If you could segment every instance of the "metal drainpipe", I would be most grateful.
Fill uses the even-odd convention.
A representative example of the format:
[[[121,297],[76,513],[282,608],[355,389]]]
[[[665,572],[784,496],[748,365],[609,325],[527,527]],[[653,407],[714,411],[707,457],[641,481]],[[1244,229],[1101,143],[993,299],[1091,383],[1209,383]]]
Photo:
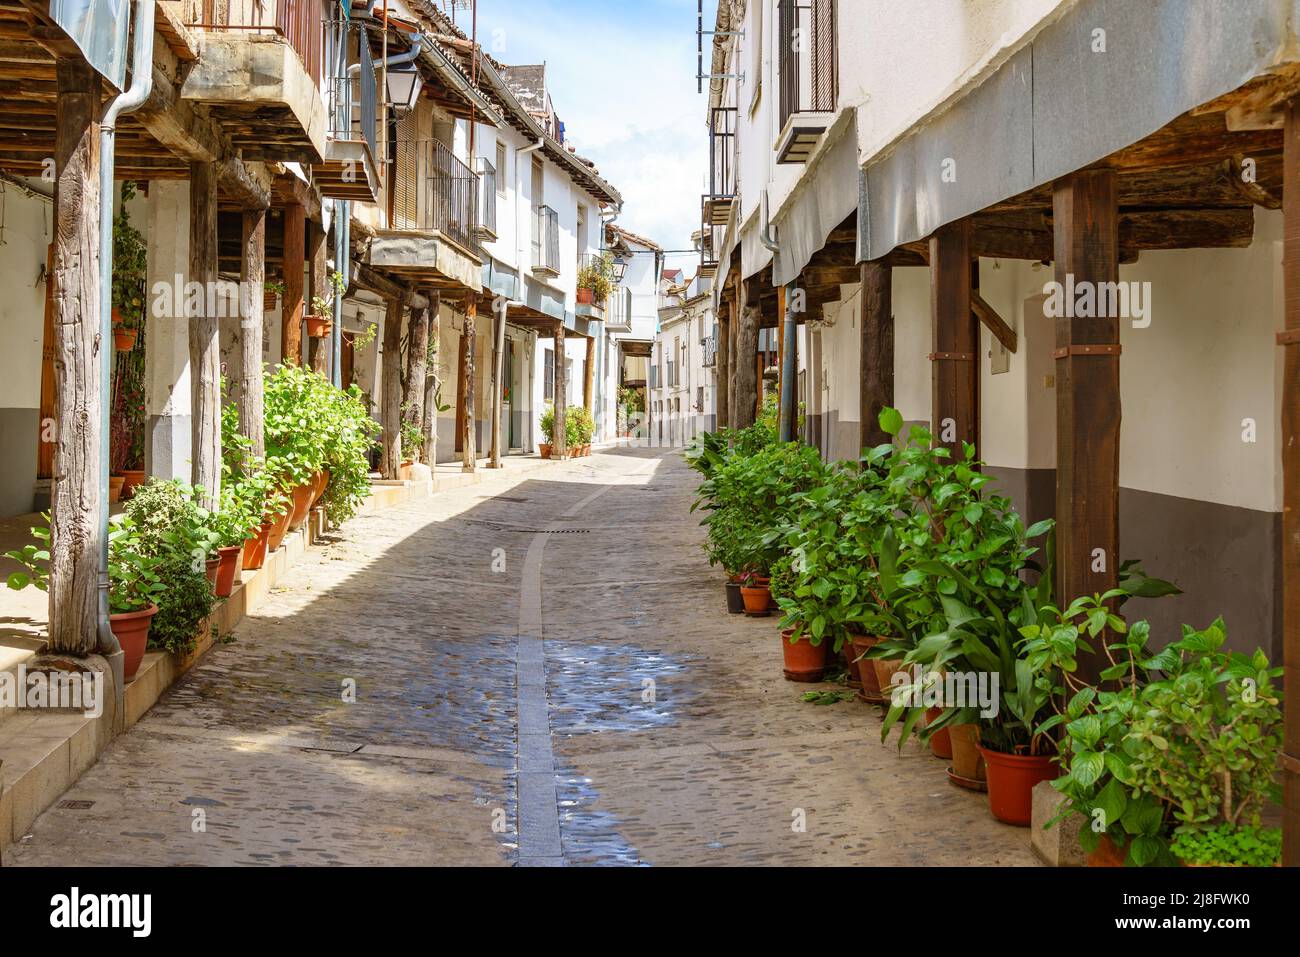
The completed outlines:
[[[129,90],[111,100],[103,115],[100,131],[100,267],[99,279],[101,388],[100,446],[98,463],[99,479],[99,524],[101,535],[98,575],[98,608],[97,649],[108,661],[112,671],[116,698],[115,725],[120,728],[124,720],[124,656],[120,645],[111,628],[109,597],[109,492],[112,379],[112,302],[115,124],[120,115],[136,110],[149,98],[152,88],[155,0],[136,0],[132,56],[132,75]]]
[[[345,292],[350,282],[350,201],[335,200],[335,268],[343,278]],[[335,296],[333,304],[333,329],[331,339],[332,362],[331,367],[331,379],[336,388],[343,388],[341,369],[342,334],[343,314],[343,293]]]

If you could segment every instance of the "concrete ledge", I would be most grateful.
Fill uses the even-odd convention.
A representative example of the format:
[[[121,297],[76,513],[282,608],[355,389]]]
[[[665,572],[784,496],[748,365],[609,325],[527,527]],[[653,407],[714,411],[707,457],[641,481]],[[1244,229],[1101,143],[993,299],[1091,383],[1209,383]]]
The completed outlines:
[[[1070,815],[1049,827],[1044,826],[1054,818],[1066,798],[1046,780],[1034,786],[1032,794],[1031,845],[1035,854],[1048,866],[1061,867],[1084,866],[1085,858],[1077,837],[1078,816]]]

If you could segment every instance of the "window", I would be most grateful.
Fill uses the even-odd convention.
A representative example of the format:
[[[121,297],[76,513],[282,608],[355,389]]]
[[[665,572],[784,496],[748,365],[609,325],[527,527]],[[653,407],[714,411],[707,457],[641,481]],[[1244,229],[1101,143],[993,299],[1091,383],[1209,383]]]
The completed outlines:
[[[502,141],[498,140],[496,147],[496,168],[497,172],[496,189],[498,196],[506,197],[507,153],[507,149],[506,144]]]
[[[548,347],[544,353],[544,401],[553,401],[555,396],[554,368],[554,351]]]

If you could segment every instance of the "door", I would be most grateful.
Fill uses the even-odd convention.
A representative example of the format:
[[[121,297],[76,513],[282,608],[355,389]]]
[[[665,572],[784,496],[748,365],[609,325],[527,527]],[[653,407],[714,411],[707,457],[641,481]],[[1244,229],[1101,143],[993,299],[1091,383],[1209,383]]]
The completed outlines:
[[[518,447],[513,411],[514,381],[514,372],[515,366],[514,355],[515,341],[507,338],[505,345],[502,390],[502,414],[504,418],[502,426],[505,437],[505,449],[510,450]]]

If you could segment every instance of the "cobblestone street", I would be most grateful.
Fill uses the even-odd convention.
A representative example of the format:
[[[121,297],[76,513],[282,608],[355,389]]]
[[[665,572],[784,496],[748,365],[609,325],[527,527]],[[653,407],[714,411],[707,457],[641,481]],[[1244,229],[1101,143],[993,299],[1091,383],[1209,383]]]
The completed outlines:
[[[912,743],[902,752],[879,740],[880,714],[857,701],[819,707],[799,700],[808,687],[783,681],[775,620],[727,616],[720,573],[708,567],[689,507],[697,477],[674,451],[612,450],[524,475],[503,477],[351,521],[330,543],[309,552],[281,590],[173,689],[63,797],[89,807],[52,807],[6,855],[5,864],[372,864],[505,865],[1034,864],[1027,832],[994,822],[981,796],[950,787],[942,763]],[[807,829],[791,827],[801,809]]]

